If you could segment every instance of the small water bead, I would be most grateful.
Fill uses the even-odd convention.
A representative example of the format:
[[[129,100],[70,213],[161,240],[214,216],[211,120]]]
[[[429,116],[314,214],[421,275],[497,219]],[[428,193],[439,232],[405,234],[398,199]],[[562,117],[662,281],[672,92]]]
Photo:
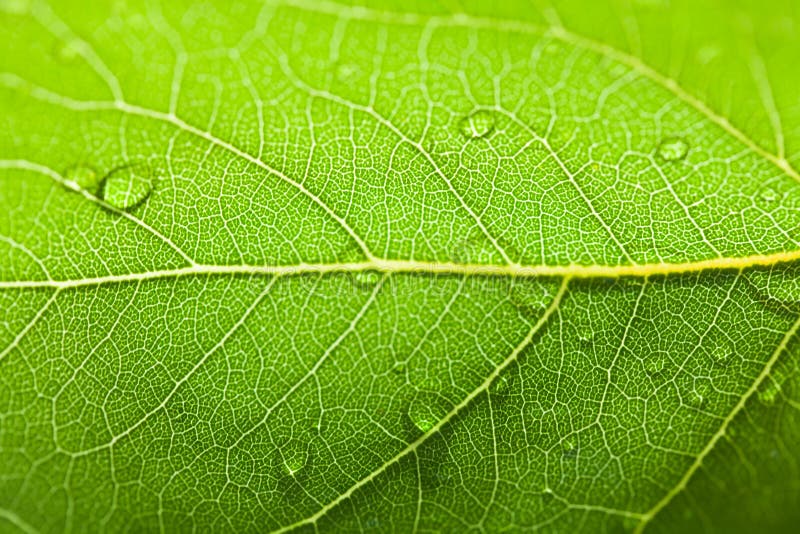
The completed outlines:
[[[66,63],[70,63],[78,59],[81,55],[84,44],[80,41],[76,40],[72,40],[65,42],[59,42],[55,51],[56,58],[61,62]]]
[[[509,297],[512,303],[522,311],[533,312],[541,311],[545,309],[551,301],[553,297],[547,286],[536,280],[521,278],[517,278],[512,281],[509,293]]]
[[[772,379],[768,379],[768,383],[763,388],[759,390],[758,395],[759,401],[766,405],[770,406],[774,404],[780,394],[782,389],[779,383]]]
[[[714,362],[720,365],[726,365],[730,360],[733,354],[733,350],[730,346],[726,345],[721,345],[712,350],[711,357]]]
[[[346,82],[351,80],[357,75],[359,71],[359,67],[357,65],[346,63],[337,65],[335,72],[336,78],[342,82]]]
[[[303,443],[297,440],[289,440],[280,450],[283,471],[288,475],[294,477],[307,465],[309,456],[307,443]]]
[[[494,381],[491,385],[491,391],[498,395],[507,395],[511,393],[514,382],[514,376],[509,374],[501,373]]]
[[[356,286],[362,289],[366,289],[371,290],[379,283],[381,276],[377,271],[361,271],[352,273],[353,282]]]
[[[682,138],[668,138],[661,143],[658,149],[659,154],[665,161],[675,161],[684,158],[688,152],[689,146]]]
[[[64,176],[67,183],[70,187],[75,187],[89,191],[94,192],[99,185],[101,177],[94,169],[87,165],[83,164],[78,164],[66,169]]]
[[[759,197],[766,202],[774,202],[779,199],[780,196],[779,193],[772,188],[767,186],[762,189],[759,193]]]
[[[647,360],[645,364],[645,368],[647,373],[651,375],[655,375],[661,372],[664,368],[666,364],[666,357],[662,354],[652,354]]]
[[[447,414],[447,410],[439,396],[431,393],[419,393],[411,403],[408,410],[408,417],[417,429],[423,433],[427,433],[437,425]]]
[[[136,163],[113,170],[106,178],[103,190],[103,199],[112,206],[119,209],[128,209],[134,207],[150,195],[155,184],[155,175],[150,165],[143,163]]]
[[[483,110],[479,110],[462,119],[459,123],[459,129],[463,136],[470,139],[482,138],[489,134],[494,128],[495,123],[494,116],[491,112]]]

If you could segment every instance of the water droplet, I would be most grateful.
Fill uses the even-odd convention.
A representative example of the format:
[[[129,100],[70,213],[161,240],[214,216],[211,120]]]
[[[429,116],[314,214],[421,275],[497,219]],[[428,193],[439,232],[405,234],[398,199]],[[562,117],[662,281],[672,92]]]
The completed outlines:
[[[491,112],[483,110],[479,110],[462,119],[459,123],[459,131],[466,137],[472,139],[486,137],[494,128],[494,116]]]
[[[645,364],[645,368],[647,373],[651,375],[655,375],[661,372],[664,368],[666,364],[666,357],[662,354],[658,353],[650,355]]]
[[[768,186],[762,189],[759,193],[759,197],[766,202],[773,202],[779,199],[780,194],[772,188]]]
[[[398,361],[396,362],[395,362],[392,368],[392,372],[398,375],[405,375],[407,370],[407,365],[405,361]]]
[[[55,51],[56,58],[60,61],[66,63],[70,63],[76,60],[81,56],[84,45],[80,40],[70,40],[69,41],[57,43]]]
[[[594,337],[594,332],[588,325],[579,330],[578,337],[581,342],[586,343],[591,342]]]
[[[532,312],[538,312],[546,308],[553,298],[547,286],[534,279],[518,278],[512,280],[509,294],[510,301],[518,308],[523,311]]]
[[[119,168],[113,171],[106,177],[103,189],[103,199],[109,204],[119,209],[128,209],[134,207],[146,198],[151,192],[154,186],[155,177],[151,167],[144,163],[137,163]]]
[[[87,165],[83,164],[77,164],[66,169],[64,176],[68,186],[75,187],[89,191],[94,192],[101,181],[101,177],[94,169]]]
[[[731,347],[727,345],[721,345],[712,350],[711,354],[712,360],[716,363],[720,365],[725,365],[729,362],[732,355],[733,351]]]
[[[498,395],[507,395],[511,393],[514,380],[514,376],[508,374],[502,373],[495,379],[491,386],[492,392]]]
[[[683,139],[677,138],[668,138],[661,143],[658,149],[659,154],[665,161],[672,161],[679,160],[685,157],[689,148],[688,144]]]
[[[285,474],[294,477],[307,465],[309,456],[308,449],[308,444],[295,440],[290,440],[280,449],[280,453],[282,462],[282,468]]]
[[[758,399],[764,404],[770,406],[774,404],[780,394],[782,389],[780,384],[774,380],[769,379],[768,383],[758,392]]]
[[[638,518],[630,516],[625,516],[622,521],[622,526],[625,531],[634,531],[638,526],[640,522]]]
[[[447,412],[441,397],[435,394],[429,393],[419,393],[410,404],[408,411],[408,417],[417,429],[422,432],[426,433],[433,429],[446,414]]]
[[[381,276],[377,271],[360,271],[352,273],[353,282],[358,287],[362,289],[371,290],[379,283]]]
[[[563,440],[561,445],[562,451],[562,456],[566,458],[573,458],[577,457],[578,451],[577,443],[573,438],[568,438]]]
[[[703,384],[695,384],[694,388],[687,393],[687,401],[689,405],[698,408],[702,406],[705,402],[708,395],[708,387]]]
[[[350,80],[355,77],[359,70],[358,65],[347,63],[337,65],[335,73],[336,77],[339,81],[346,82]]]

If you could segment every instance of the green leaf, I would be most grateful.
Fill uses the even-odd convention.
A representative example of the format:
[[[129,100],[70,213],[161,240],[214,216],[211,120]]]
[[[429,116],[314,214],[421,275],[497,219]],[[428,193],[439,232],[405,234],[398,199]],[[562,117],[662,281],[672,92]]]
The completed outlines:
[[[587,2],[583,0],[423,2],[381,0],[354,6],[322,0],[267,2],[102,2],[0,1],[0,449],[0,531],[467,531],[791,531],[800,517],[800,240],[800,107],[797,100],[800,13],[792,0]]]

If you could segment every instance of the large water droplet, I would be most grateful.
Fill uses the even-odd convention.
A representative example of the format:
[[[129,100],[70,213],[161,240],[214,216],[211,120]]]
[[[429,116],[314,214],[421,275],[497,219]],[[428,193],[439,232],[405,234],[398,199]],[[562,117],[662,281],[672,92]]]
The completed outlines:
[[[462,119],[459,123],[459,130],[464,136],[470,139],[482,138],[489,134],[494,128],[494,116],[491,112],[484,110],[479,110]]]
[[[136,163],[113,170],[106,178],[103,190],[103,199],[109,204],[119,209],[128,209],[140,203],[151,193],[154,186],[155,176],[151,167],[145,163]]]
[[[335,74],[337,79],[342,82],[347,82],[352,80],[358,74],[359,70],[359,66],[354,64],[348,63],[338,64],[335,70]]]
[[[688,404],[694,407],[699,408],[705,403],[708,396],[709,390],[708,385],[701,383],[695,383],[694,387],[689,391],[688,391],[686,396]]]
[[[83,164],[77,164],[66,169],[64,176],[68,186],[94,192],[99,185],[101,177],[94,169],[87,165]]]
[[[577,441],[573,438],[567,438],[562,441],[561,446],[562,452],[562,456],[566,458],[573,458],[577,457],[578,451]]]
[[[282,464],[282,468],[285,474],[294,477],[307,465],[309,455],[308,448],[308,444],[297,440],[289,440],[280,450]]]
[[[658,149],[659,154],[665,161],[672,161],[679,160],[685,157],[689,148],[688,144],[682,138],[668,138],[661,143]]]

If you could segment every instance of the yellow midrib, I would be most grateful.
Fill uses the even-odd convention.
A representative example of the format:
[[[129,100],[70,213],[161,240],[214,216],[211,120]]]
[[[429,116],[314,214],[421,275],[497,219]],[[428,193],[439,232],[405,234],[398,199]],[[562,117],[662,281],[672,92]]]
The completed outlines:
[[[413,273],[437,275],[531,277],[563,277],[585,279],[593,278],[646,277],[663,275],[693,273],[716,270],[740,270],[753,267],[766,267],[800,260],[800,249],[770,254],[731,258],[717,258],[681,263],[659,263],[610,266],[598,265],[521,265],[517,264],[499,265],[376,259],[361,262],[339,263],[306,263],[276,266],[262,265],[215,265],[199,264],[186,267],[145,272],[61,280],[34,280],[0,281],[0,289],[23,288],[68,288],[189,276],[208,275],[247,275],[294,276],[307,274],[352,273],[375,271],[385,273]]]

